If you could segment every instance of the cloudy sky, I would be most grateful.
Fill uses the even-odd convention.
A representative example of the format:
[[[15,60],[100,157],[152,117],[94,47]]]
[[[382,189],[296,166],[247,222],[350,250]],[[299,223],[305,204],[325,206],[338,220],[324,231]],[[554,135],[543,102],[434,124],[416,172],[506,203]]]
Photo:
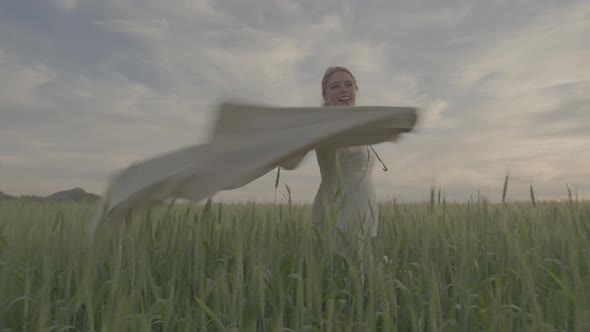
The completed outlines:
[[[465,200],[478,191],[492,200],[500,199],[504,176],[510,172],[509,200],[527,199],[531,183],[540,198],[564,197],[567,184],[582,197],[590,197],[590,3],[586,1],[459,1],[311,0],[301,1],[279,0],[22,0],[0,1],[0,190],[14,195],[28,194],[47,195],[59,190],[80,187],[102,195],[113,172],[139,160],[190,145],[206,142],[216,103],[228,98],[279,106],[318,106],[321,101],[320,80],[327,65],[347,65],[356,75],[360,90],[358,105],[414,105],[422,108],[422,120],[415,133],[404,136],[398,143],[379,144],[375,148],[390,170],[384,173],[377,163],[374,176],[380,199],[422,200],[428,197],[431,185],[440,186],[450,200]],[[309,153],[300,169],[282,172],[279,199],[290,185],[294,201],[311,202],[320,181],[314,153]],[[215,195],[224,200],[273,200],[275,173],[271,173],[242,188]]]

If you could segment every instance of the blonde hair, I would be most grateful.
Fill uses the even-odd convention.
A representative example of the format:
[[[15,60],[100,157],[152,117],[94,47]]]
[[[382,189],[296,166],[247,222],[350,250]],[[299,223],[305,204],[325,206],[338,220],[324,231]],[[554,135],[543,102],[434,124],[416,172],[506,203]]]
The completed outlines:
[[[326,70],[323,77],[321,85],[323,101],[322,100],[322,105],[326,107],[325,97],[326,95],[327,83],[330,77],[335,73],[341,71],[348,73],[352,78],[354,86],[356,91],[358,91],[358,87],[357,82],[355,77],[350,70],[345,67],[339,66],[331,66],[326,69]]]

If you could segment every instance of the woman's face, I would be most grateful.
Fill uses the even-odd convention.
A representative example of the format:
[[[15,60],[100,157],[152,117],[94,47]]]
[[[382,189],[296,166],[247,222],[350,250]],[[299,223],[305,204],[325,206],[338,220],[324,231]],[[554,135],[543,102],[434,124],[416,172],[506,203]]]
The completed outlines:
[[[327,105],[336,106],[354,106],[356,99],[356,88],[352,76],[343,71],[337,71],[331,75],[327,82],[326,86],[325,101]]]

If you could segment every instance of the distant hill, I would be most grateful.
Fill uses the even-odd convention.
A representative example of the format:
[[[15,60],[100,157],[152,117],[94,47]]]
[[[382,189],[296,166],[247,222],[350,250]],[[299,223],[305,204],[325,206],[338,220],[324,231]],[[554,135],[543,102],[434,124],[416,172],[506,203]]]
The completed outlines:
[[[0,191],[0,200],[9,200],[16,199],[18,198],[13,196],[3,193],[5,192]]]
[[[87,192],[81,188],[75,188],[68,190],[60,191],[52,194],[45,197],[33,195],[26,195],[16,196],[10,195],[0,191],[0,200],[14,200],[18,199],[30,201],[63,201],[86,202],[94,202],[100,200],[101,196],[91,193]]]
[[[69,190],[61,191],[57,192],[45,197],[46,200],[59,201],[74,201],[78,202],[85,201],[96,201],[102,198],[98,195],[87,192],[81,188],[75,188]]]

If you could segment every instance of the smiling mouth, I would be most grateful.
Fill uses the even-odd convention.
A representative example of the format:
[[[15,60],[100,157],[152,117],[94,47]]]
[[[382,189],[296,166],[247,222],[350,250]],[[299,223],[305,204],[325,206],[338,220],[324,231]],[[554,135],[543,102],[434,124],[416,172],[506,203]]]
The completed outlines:
[[[348,96],[345,96],[338,99],[340,101],[349,101],[352,99]]]

